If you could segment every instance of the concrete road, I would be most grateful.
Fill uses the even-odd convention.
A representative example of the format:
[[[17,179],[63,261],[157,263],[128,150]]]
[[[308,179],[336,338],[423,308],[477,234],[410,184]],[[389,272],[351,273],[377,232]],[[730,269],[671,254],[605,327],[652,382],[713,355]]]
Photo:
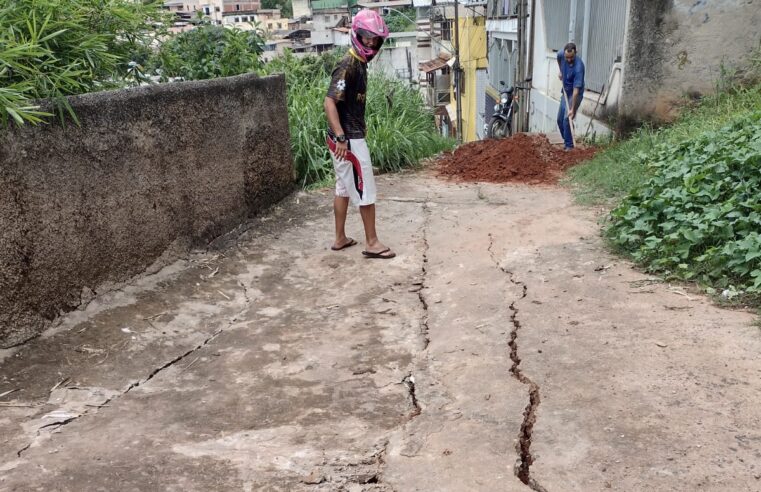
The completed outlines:
[[[339,252],[330,251],[332,224],[330,192],[298,193],[206,252],[198,252],[98,297],[83,310],[64,315],[60,324],[40,338],[0,354],[0,490],[141,491],[164,490],[545,491],[756,491],[761,489],[761,336],[751,314],[720,309],[698,294],[644,275],[604,250],[592,211],[574,207],[566,191],[554,188],[445,183],[423,173],[381,177],[378,213],[381,236],[399,255],[391,260],[364,259],[359,214],[350,215],[349,231],[361,244]]]

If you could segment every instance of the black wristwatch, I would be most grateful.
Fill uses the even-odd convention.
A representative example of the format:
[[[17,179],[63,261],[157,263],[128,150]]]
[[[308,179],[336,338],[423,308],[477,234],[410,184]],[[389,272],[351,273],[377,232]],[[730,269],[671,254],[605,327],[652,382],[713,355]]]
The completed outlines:
[[[346,135],[342,134],[343,135],[337,135],[336,137],[336,141],[340,143],[343,143],[347,141]]]

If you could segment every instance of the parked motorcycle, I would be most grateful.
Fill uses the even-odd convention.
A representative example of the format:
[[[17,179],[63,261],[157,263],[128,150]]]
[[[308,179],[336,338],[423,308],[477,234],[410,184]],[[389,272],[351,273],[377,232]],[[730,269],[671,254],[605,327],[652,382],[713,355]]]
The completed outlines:
[[[494,113],[491,118],[490,122],[486,125],[486,133],[488,138],[493,138],[497,139],[511,136],[513,132],[512,124],[514,111],[518,109],[516,90],[530,90],[530,87],[519,86],[517,85],[500,90],[500,100],[498,104],[494,106]],[[505,81],[500,81],[500,86],[505,87]],[[531,82],[532,78],[526,78],[525,83]]]

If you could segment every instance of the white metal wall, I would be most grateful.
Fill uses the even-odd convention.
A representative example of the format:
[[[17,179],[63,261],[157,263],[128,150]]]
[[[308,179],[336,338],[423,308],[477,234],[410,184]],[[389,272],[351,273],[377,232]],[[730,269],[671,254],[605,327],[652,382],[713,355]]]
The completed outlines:
[[[611,73],[611,69],[615,60],[623,60],[623,47],[626,28],[627,10],[627,0],[586,0],[590,2],[590,20],[587,48],[588,53],[581,55],[586,67],[586,88],[599,93],[603,85],[607,83]],[[582,5],[584,0],[579,0]]]

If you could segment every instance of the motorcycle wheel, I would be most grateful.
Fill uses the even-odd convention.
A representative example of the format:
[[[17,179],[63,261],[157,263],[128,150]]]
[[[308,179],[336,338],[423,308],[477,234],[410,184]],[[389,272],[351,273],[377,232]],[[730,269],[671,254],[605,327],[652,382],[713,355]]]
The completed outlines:
[[[506,122],[500,119],[496,118],[490,123],[488,133],[490,138],[500,139],[510,135],[510,129]]]

